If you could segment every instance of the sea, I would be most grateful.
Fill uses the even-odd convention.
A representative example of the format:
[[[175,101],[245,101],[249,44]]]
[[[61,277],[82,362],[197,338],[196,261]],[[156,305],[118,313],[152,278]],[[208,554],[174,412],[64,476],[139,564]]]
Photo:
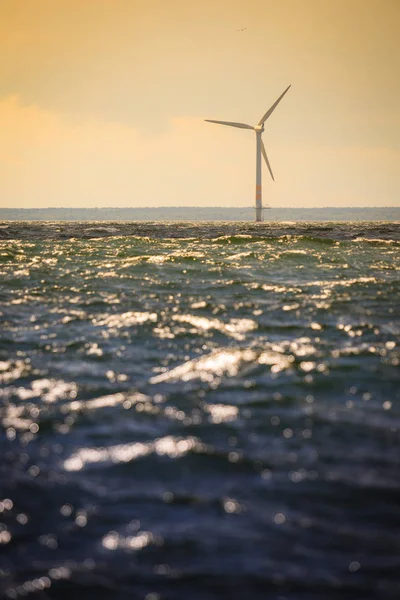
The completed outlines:
[[[127,221],[5,220],[0,223],[0,457],[0,597],[75,600],[389,600],[400,596],[400,220],[292,220],[257,223],[238,221]]]

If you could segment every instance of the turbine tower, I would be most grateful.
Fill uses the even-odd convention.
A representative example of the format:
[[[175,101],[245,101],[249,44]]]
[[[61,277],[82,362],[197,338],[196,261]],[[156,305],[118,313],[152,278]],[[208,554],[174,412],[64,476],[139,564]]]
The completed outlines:
[[[270,116],[291,86],[289,85],[285,90],[268,110],[260,120],[257,125],[253,126],[244,123],[220,121],[207,119],[204,121],[245,129],[255,130],[256,136],[256,203],[255,207],[256,213],[256,222],[262,222],[263,218],[261,175],[261,154],[263,156],[272,179],[275,182],[271,168],[262,139],[262,134],[264,131],[264,125],[266,121]]]

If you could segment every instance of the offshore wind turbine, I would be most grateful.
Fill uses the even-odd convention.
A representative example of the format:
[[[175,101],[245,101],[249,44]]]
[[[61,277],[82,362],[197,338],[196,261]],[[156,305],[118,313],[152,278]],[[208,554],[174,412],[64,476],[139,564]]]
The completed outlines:
[[[291,86],[290,84],[285,90],[266,112],[260,120],[257,125],[253,126],[244,123],[220,121],[216,120],[206,119],[207,122],[220,124],[238,128],[254,130],[256,134],[256,192],[255,196],[256,202],[255,206],[256,214],[256,221],[260,222],[263,220],[262,213],[263,209],[262,204],[261,166],[261,155],[263,156],[271,177],[273,181],[275,181],[262,139],[262,134],[264,131],[264,125],[266,121],[270,116]]]

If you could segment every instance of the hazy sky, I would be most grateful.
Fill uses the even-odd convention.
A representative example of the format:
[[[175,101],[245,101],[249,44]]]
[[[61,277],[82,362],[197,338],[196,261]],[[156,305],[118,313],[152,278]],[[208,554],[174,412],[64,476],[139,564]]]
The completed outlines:
[[[255,133],[204,123],[205,118],[241,121],[255,124],[289,83],[293,86],[266,124],[264,140],[276,180],[274,184],[263,166],[264,201],[274,206],[400,206],[400,0],[119,0],[0,0],[0,203],[4,207],[83,206],[150,206],[173,205],[252,206],[254,202],[255,170]]]

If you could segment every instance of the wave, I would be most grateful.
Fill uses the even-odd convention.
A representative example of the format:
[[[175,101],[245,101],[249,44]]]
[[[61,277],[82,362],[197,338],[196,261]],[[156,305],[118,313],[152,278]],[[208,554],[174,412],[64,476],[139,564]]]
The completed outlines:
[[[240,245],[266,239],[273,239],[285,236],[296,236],[303,237],[311,243],[321,240],[329,240],[333,241],[361,239],[372,240],[400,240],[400,222],[364,222],[360,221],[328,223],[315,221],[290,223],[286,222],[266,222],[257,224],[240,222],[198,222],[184,221],[170,222],[114,221],[97,223],[76,221],[47,222],[43,221],[27,221],[23,222],[0,222],[0,239],[46,240],[61,240],[74,238],[83,240],[110,237],[150,238],[154,240],[165,239],[207,239],[221,245]]]

